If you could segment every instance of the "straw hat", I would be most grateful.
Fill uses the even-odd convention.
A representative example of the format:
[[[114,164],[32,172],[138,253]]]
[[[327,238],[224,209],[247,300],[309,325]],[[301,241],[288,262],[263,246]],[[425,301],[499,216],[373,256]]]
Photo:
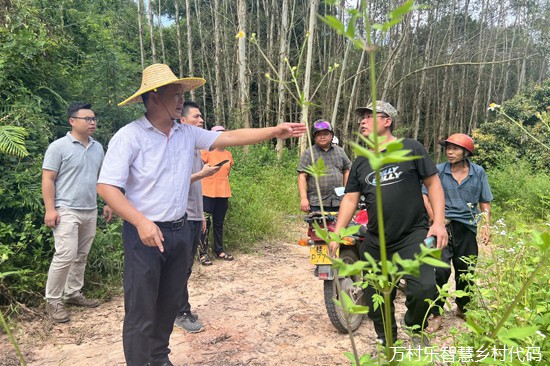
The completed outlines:
[[[205,84],[206,80],[202,78],[177,78],[168,65],[162,64],[154,64],[147,67],[143,70],[142,81],[141,86],[138,91],[128,98],[117,105],[122,106],[129,103],[137,103],[142,102],[141,95],[160,87],[171,84],[181,84],[183,87],[183,92],[188,92],[197,88]]]

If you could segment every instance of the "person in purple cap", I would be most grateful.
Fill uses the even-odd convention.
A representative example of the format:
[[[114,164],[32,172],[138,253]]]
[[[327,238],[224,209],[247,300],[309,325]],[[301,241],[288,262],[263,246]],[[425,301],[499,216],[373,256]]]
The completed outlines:
[[[342,148],[333,143],[334,133],[330,123],[323,120],[318,120],[313,123],[312,134],[315,143],[312,147],[305,150],[301,157],[299,165],[297,169],[298,175],[298,186],[300,197],[300,209],[305,212],[316,211],[320,211],[322,198],[323,209],[329,212],[338,211],[341,199],[334,190],[335,188],[345,186],[351,166],[351,162]],[[328,171],[325,175],[318,177],[321,195],[319,198],[314,177],[307,173],[306,168],[316,162],[319,158],[323,159],[324,164]]]

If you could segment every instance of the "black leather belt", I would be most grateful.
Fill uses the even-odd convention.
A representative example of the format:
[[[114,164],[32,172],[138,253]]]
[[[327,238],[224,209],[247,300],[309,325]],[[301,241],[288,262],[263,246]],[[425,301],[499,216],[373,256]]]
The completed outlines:
[[[168,229],[173,231],[178,230],[179,230],[185,226],[187,219],[187,214],[184,215],[184,216],[177,220],[169,222],[155,222],[156,225],[160,228]]]

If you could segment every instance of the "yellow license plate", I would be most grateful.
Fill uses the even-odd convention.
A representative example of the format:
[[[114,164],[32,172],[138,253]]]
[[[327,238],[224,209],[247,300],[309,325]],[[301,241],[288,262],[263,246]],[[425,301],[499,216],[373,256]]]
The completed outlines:
[[[313,264],[328,264],[328,265],[332,264],[328,254],[328,249],[327,245],[317,245],[310,247],[310,263]]]

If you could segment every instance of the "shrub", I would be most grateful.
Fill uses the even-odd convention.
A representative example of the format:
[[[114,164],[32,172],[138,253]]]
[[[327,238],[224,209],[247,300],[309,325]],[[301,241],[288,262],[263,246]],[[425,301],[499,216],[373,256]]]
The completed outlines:
[[[531,168],[530,164],[521,160],[516,163],[501,164],[498,168],[493,168],[487,171],[494,199],[495,206],[498,208],[497,215],[502,215],[506,213],[510,220],[521,222],[529,223],[531,219],[547,219],[550,214],[550,180],[548,174]]]
[[[284,236],[290,215],[299,213],[299,196],[297,188],[297,176],[296,169],[298,162],[298,153],[292,150],[284,152],[284,156],[279,163],[275,151],[266,144],[249,147],[249,153],[245,154],[242,148],[231,149],[235,163],[230,174],[232,196],[229,200],[229,207],[225,225],[226,243],[229,248],[234,248],[245,252],[251,250],[251,244],[263,240]]]

